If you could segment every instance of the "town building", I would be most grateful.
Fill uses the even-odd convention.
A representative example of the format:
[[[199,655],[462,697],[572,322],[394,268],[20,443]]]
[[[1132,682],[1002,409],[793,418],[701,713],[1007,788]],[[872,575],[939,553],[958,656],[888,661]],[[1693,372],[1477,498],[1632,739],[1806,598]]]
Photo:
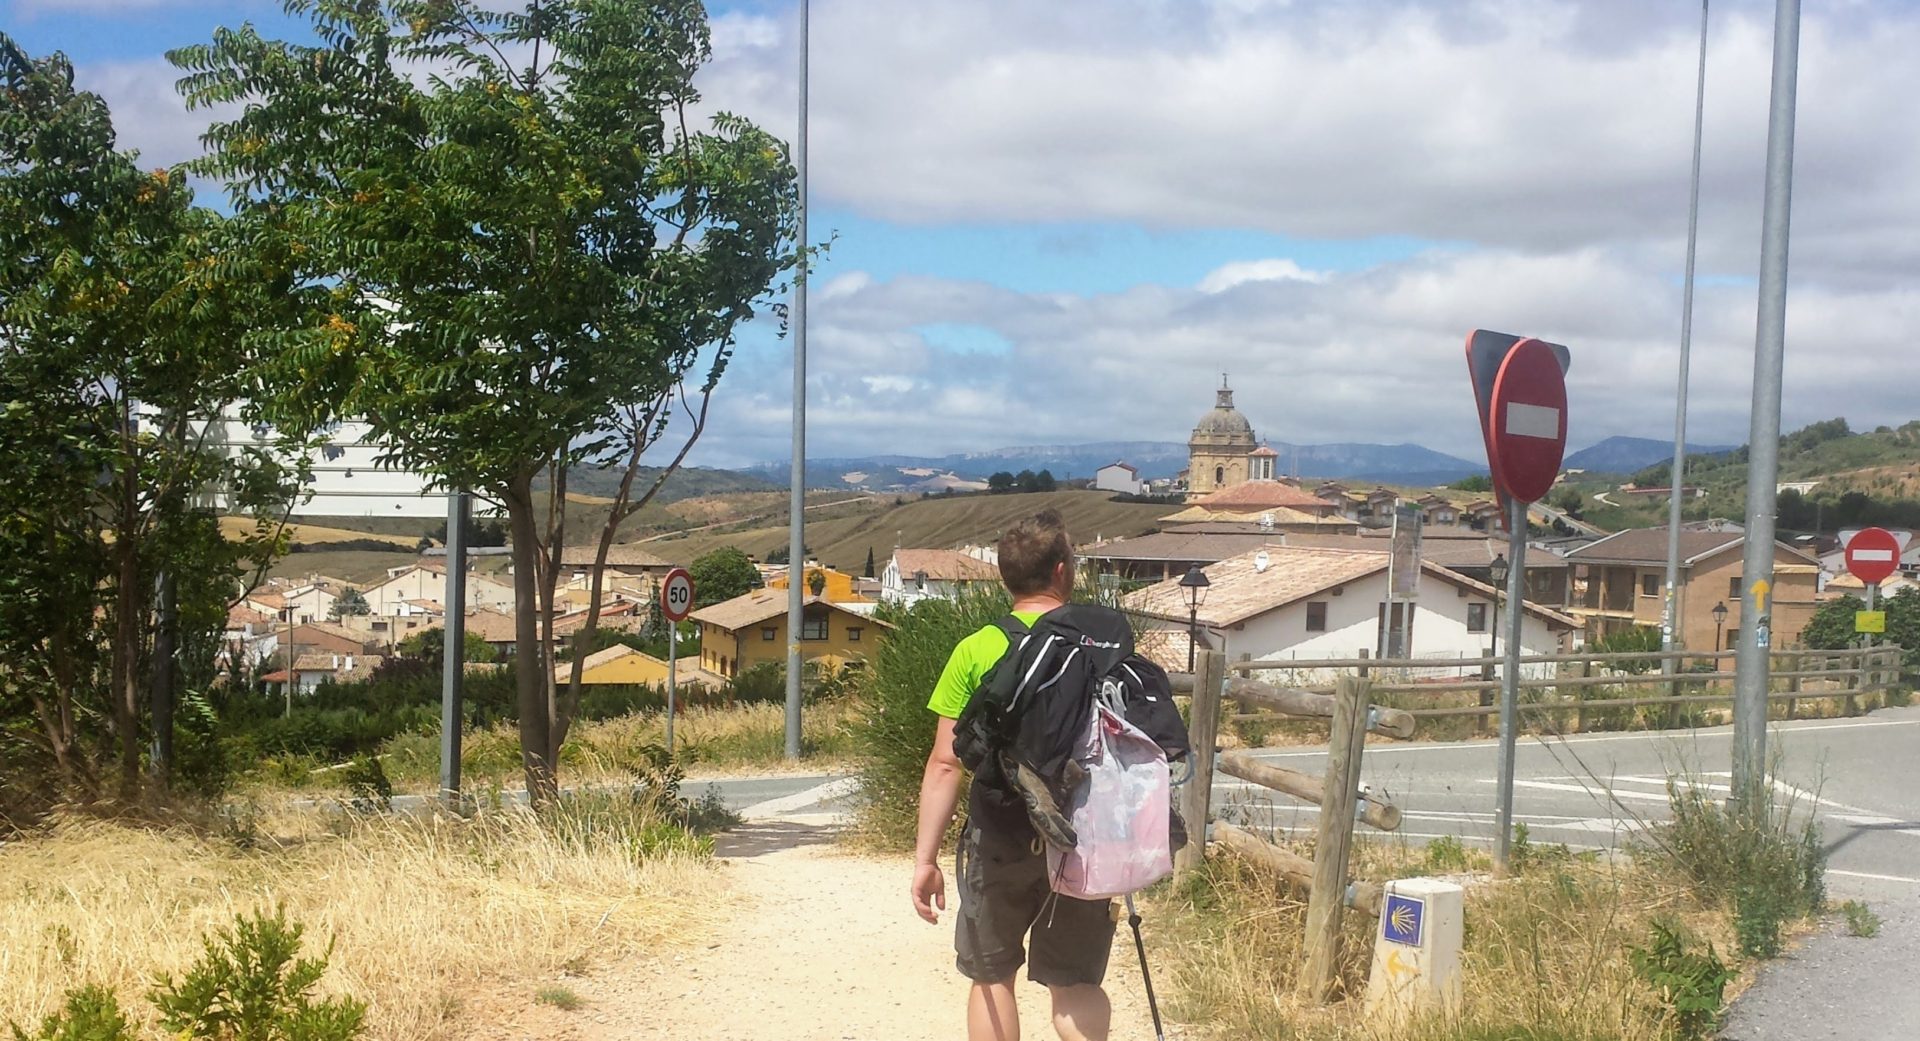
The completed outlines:
[[[669,669],[666,661],[625,645],[616,645],[587,656],[582,663],[582,685],[634,685],[665,686]],[[676,677],[676,686],[683,692],[694,686],[716,689],[726,684],[723,678],[704,669],[698,659],[690,655],[675,659],[673,671]],[[556,682],[563,684],[571,682],[573,662],[558,662],[554,668]]]
[[[386,578],[362,593],[368,602],[370,616],[377,618],[407,617],[426,612],[421,603],[444,605],[446,580],[445,561],[420,561],[388,569]],[[485,607],[502,611],[513,611],[516,602],[514,589],[509,585],[468,570],[465,593],[468,608]]]
[[[1437,663],[1483,655],[1497,618],[1495,589],[1437,564],[1424,563],[1417,598],[1395,603],[1388,596],[1389,554],[1384,547],[1365,550],[1283,546],[1266,548],[1215,563],[1203,569],[1210,583],[1198,608],[1198,646],[1224,652],[1230,660],[1347,659],[1388,657],[1390,652]],[[1125,596],[1121,606],[1144,621],[1148,632],[1140,646],[1166,658],[1163,666],[1184,670],[1191,592],[1174,577]],[[1568,649],[1579,624],[1574,618],[1540,605],[1526,604],[1521,647],[1527,654],[1553,654]]]
[[[1129,495],[1140,495],[1145,487],[1136,468],[1124,462],[1118,461],[1096,469],[1094,483],[1094,489]]]
[[[856,576],[811,562],[804,567],[808,594],[822,597],[830,602],[838,604],[866,603],[871,601],[859,590],[863,580]],[[765,576],[766,589],[787,590],[790,577],[790,569],[783,567]],[[819,589],[814,588],[817,580]]]
[[[784,591],[762,589],[695,611],[691,617],[700,627],[700,667],[730,681],[758,664],[787,662],[788,598]],[[838,665],[867,658],[888,624],[859,614],[821,597],[808,597],[803,606],[802,628],[799,638],[803,659]]]
[[[921,549],[896,549],[881,575],[881,598],[883,602],[907,607],[929,598],[953,599],[971,587],[997,584],[1000,579],[997,565],[961,550]]]
[[[1246,482],[1252,477],[1252,455],[1259,446],[1251,422],[1234,407],[1232,390],[1223,376],[1222,386],[1216,393],[1216,406],[1200,418],[1191,434],[1189,444],[1188,488],[1190,496],[1199,497]]]
[[[1590,640],[1638,626],[1660,627],[1663,623],[1669,530],[1662,527],[1625,530],[1566,553],[1566,560],[1573,568],[1568,612],[1581,619]],[[1738,529],[1682,528],[1679,583],[1676,605],[1677,643],[1685,649],[1703,651],[1735,646],[1743,620],[1745,532]],[[1771,615],[1772,639],[1776,646],[1794,646],[1817,607],[1820,567],[1817,559],[1784,544],[1775,543]],[[1724,623],[1715,623],[1714,609],[1723,603],[1727,610]]]

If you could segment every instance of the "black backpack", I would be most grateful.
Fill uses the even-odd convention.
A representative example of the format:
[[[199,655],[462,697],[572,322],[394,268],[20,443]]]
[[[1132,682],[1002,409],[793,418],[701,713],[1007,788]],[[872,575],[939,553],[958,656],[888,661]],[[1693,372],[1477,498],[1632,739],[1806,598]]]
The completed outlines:
[[[1076,742],[1082,738],[1096,697],[1103,698],[1162,748],[1171,764],[1184,759],[1191,753],[1186,726],[1174,703],[1166,671],[1134,652],[1131,626],[1121,612],[1100,605],[1070,604],[1044,614],[1031,628],[1011,614],[997,622],[1009,638],[1009,650],[984,678],[955,725],[955,752],[980,783],[999,793],[1010,787],[998,752],[1031,769],[1063,799],[1068,793],[1062,774]]]

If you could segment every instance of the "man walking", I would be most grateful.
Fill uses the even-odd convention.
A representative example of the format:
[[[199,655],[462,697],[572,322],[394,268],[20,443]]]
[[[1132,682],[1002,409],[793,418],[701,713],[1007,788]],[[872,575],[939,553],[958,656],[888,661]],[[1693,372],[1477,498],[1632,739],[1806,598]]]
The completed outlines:
[[[968,1041],[1017,1041],[1021,1036],[1014,988],[1016,971],[1027,962],[1029,978],[1051,991],[1053,1027],[1063,1041],[1107,1041],[1112,1010],[1102,985],[1116,928],[1110,900],[1084,901],[1051,893],[1044,847],[1031,822],[1025,805],[1009,782],[990,771],[973,783],[956,861],[956,882],[960,900],[955,942],[959,972],[973,981],[967,1008]],[[945,882],[938,855],[958,801],[964,768],[954,752],[955,723],[986,675],[1012,646],[1005,630],[991,624],[965,638],[954,650],[928,704],[938,718],[934,745],[923,776],[911,896],[917,914],[932,924],[946,907]],[[1069,601],[1074,585],[1074,567],[1068,534],[1058,511],[1049,510],[1016,524],[998,544],[1000,574],[1013,599],[1012,614],[1026,626]]]

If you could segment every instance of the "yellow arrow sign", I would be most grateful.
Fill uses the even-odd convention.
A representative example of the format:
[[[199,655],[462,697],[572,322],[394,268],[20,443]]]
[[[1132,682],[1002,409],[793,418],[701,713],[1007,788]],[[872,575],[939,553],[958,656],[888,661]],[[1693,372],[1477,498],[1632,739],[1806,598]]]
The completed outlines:
[[[1389,953],[1385,966],[1389,976],[1396,980],[1417,974],[1418,968],[1403,957],[1402,952],[1397,949]]]
[[[1771,585],[1765,578],[1752,583],[1751,591],[1755,599],[1757,611],[1763,615],[1767,610],[1767,602],[1771,589]]]

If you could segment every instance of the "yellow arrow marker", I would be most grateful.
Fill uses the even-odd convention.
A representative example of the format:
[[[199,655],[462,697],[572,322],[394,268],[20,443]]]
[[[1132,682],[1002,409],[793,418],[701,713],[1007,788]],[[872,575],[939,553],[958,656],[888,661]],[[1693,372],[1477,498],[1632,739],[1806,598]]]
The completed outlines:
[[[1389,975],[1397,980],[1404,977],[1415,975],[1418,971],[1416,966],[1408,963],[1403,957],[1401,951],[1395,950],[1390,952],[1386,960],[1386,968]]]
[[[1757,611],[1762,614],[1767,613],[1767,600],[1771,590],[1771,584],[1764,578],[1753,583],[1751,590],[1755,599]]]

